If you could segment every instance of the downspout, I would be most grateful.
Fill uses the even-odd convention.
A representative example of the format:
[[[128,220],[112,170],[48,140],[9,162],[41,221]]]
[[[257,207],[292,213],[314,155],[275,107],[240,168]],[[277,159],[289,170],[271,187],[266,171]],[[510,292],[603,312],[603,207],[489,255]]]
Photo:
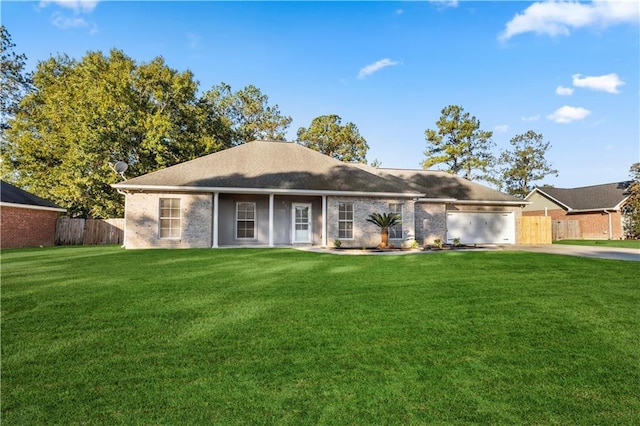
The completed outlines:
[[[219,194],[220,193],[216,192],[213,194],[212,211],[212,248],[219,248]]]
[[[612,216],[611,214],[612,212],[606,209],[603,211],[608,214],[608,220],[609,240],[612,240]]]

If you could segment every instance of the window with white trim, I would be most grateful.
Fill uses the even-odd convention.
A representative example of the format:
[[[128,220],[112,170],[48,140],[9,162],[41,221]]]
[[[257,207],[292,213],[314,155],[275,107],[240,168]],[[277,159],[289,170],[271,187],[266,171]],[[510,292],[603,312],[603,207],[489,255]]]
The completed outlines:
[[[339,203],[338,208],[338,239],[353,239],[354,206],[353,203]]]
[[[180,198],[160,198],[159,203],[160,216],[159,231],[159,237],[163,239],[179,239],[181,234],[181,219]]]
[[[398,224],[389,228],[389,239],[403,239],[403,233],[402,224]],[[403,219],[403,204],[393,203],[389,203],[389,213],[395,213],[399,215],[400,221],[404,220]]]
[[[256,233],[256,203],[252,202],[236,202],[236,239],[255,239]]]

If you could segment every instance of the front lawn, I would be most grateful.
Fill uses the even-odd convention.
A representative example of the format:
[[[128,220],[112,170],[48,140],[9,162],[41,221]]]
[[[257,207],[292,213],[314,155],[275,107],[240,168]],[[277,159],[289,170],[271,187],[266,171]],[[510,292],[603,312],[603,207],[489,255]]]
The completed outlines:
[[[558,240],[553,242],[553,244],[579,245],[588,246],[618,247],[621,248],[633,248],[640,249],[640,240]]]
[[[345,256],[300,252],[289,249],[147,250],[126,251],[116,247],[61,247],[2,251],[1,407],[3,425],[67,424],[207,424],[230,425],[263,424],[634,424],[640,416],[640,287],[637,263],[518,252],[447,252],[398,256]]]

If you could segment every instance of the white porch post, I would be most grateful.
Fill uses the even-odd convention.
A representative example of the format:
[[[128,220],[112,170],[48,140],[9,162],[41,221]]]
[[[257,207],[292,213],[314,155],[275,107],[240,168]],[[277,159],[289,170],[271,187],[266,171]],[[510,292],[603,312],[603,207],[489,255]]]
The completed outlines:
[[[327,199],[326,195],[323,195],[322,198],[322,245],[323,247],[327,247]]]
[[[219,248],[219,238],[218,234],[219,228],[218,221],[219,223],[219,193],[215,192],[213,195],[213,217],[212,244],[212,248]]]
[[[269,247],[274,247],[274,194],[269,194]]]

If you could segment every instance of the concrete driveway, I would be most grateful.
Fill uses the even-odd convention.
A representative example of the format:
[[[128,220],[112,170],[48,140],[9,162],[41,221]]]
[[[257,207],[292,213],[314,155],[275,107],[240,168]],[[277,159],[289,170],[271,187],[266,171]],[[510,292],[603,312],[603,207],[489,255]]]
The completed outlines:
[[[498,249],[512,251],[522,251],[544,253],[585,257],[609,259],[633,261],[640,261],[640,250],[636,249],[608,247],[571,245],[557,244],[550,244],[548,245],[501,245]]]

